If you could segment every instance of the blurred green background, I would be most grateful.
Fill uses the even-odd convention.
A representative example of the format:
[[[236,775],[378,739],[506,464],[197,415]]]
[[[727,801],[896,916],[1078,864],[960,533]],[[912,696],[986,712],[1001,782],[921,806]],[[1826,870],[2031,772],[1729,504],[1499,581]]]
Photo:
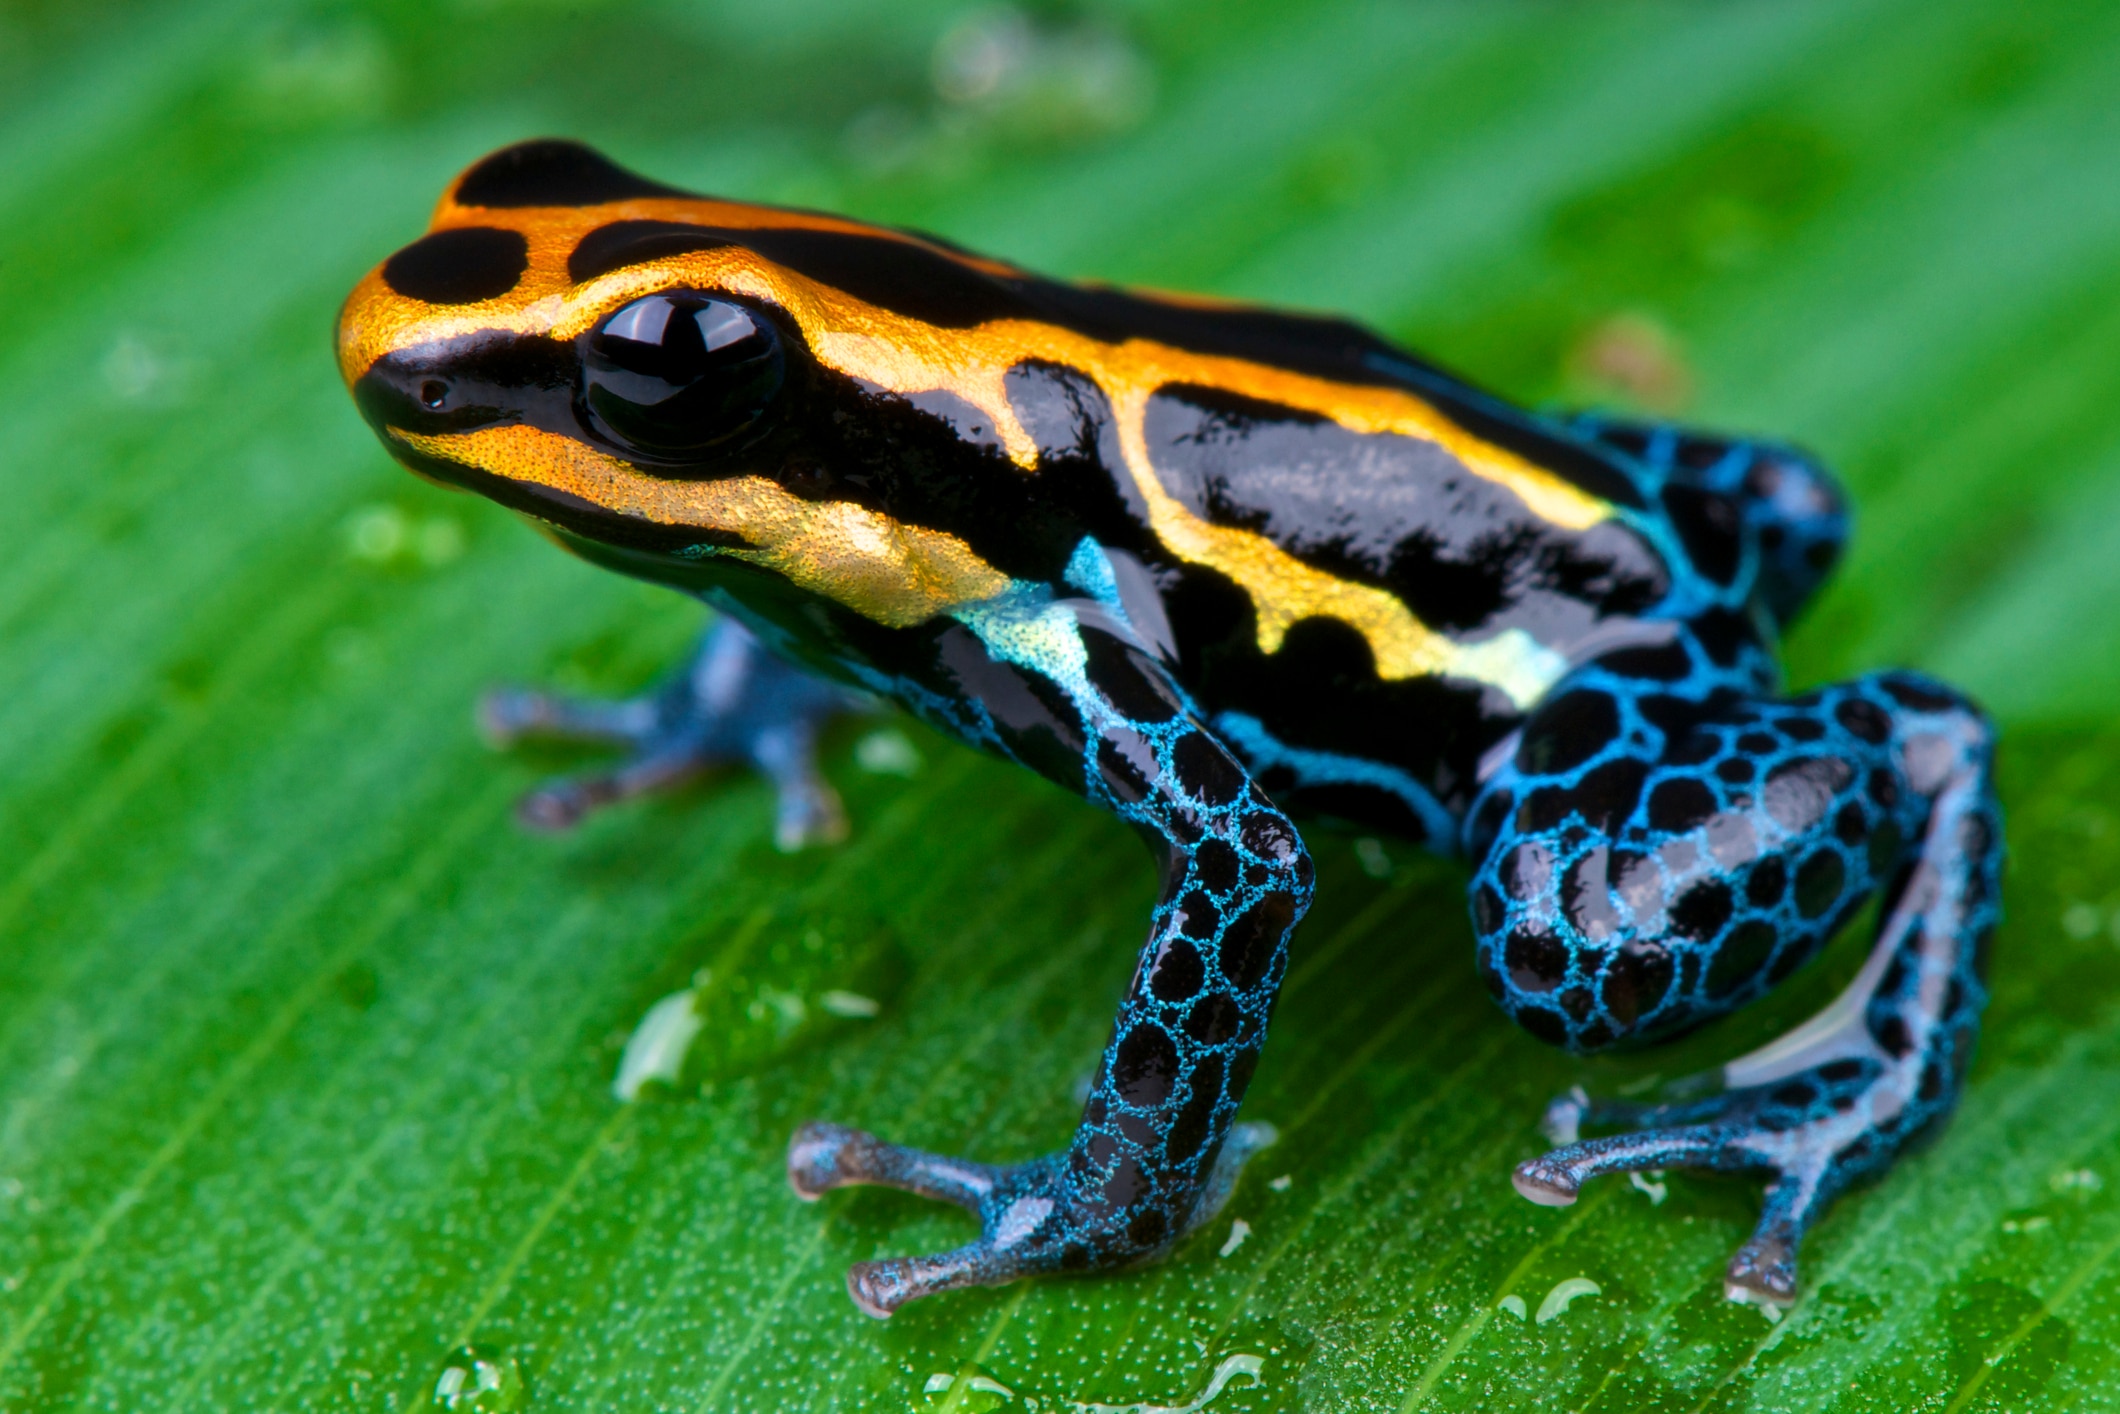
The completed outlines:
[[[0,13],[0,1043],[0,1406],[10,1410],[370,1410],[426,1407],[455,1347],[478,1341],[491,1379],[453,1375],[458,1409],[769,1410],[1256,1409],[2044,1410],[2107,1408],[2120,1376],[2120,611],[2120,8],[1950,0],[1724,0],[1724,4],[1151,2],[977,10],[951,3],[11,2]],[[1757,1212],[1756,1184],[1675,1173],[1544,1211],[1508,1189],[1549,1094],[1679,1074],[1816,1005],[1862,950],[1844,943],[1792,997],[1669,1056],[1583,1067],[1510,1030],[1475,982],[1457,869],[1390,844],[1318,836],[1321,887],[1246,1114],[1281,1127],[1222,1218],[1153,1271],[950,1296],[872,1323],[842,1293],[849,1261],[962,1241],[962,1216],[881,1191],[796,1204],[779,1176],[785,1134],[813,1114],[997,1161],[1061,1144],[1151,902],[1150,868],[1125,830],[1037,781],[908,727],[852,725],[828,752],[855,825],[847,846],[789,859],[771,849],[768,791],[744,776],[614,811],[557,841],[512,826],[511,797],[573,757],[488,755],[468,720],[476,690],[503,678],[630,691],[685,648],[700,611],[571,562],[493,507],[416,484],[357,423],[328,357],[335,304],[362,271],[417,232],[445,180],[488,148],[541,132],[583,136],[660,180],[921,226],[1037,268],[1347,311],[1526,400],[1628,407],[1798,438],[1845,470],[1861,514],[1849,566],[1789,646],[1796,681],[1910,663],[1962,681],[2000,715],[2014,857],[1990,1023],[1968,1102],[1942,1141],[1839,1207],[1806,1246],[1804,1300],[1779,1323],[1721,1300],[1720,1269]],[[638,1019],[698,977],[705,1029],[677,1083],[621,1106],[610,1081]],[[1544,1324],[1497,1309],[1580,1276],[1600,1288]],[[872,1019],[833,1014],[833,989],[880,1001]]]

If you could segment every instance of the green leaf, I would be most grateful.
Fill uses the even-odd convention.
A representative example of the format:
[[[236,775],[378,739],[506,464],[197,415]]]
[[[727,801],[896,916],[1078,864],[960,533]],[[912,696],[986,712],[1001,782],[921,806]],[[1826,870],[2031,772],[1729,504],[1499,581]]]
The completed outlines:
[[[1175,1409],[2032,1410],[2104,1407],[2120,1371],[2120,612],[2120,10],[1951,0],[1818,0],[1705,6],[1141,1],[1123,6],[741,5],[76,0],[0,10],[0,493],[0,1405],[10,1409],[412,1409],[452,1392],[460,1409]],[[474,693],[499,679],[629,691],[684,650],[698,611],[570,561],[488,504],[431,490],[396,469],[351,413],[327,348],[335,304],[365,268],[417,232],[444,180],[490,146],[542,131],[580,134],[663,179],[916,225],[1057,272],[1348,310],[1526,399],[1631,403],[1798,437],[1846,470],[1862,515],[1850,564],[1790,647],[1799,682],[1905,662],[1960,680],[1998,711],[2013,855],[1988,1028],[1965,1106],[1940,1140],[1837,1208],[1806,1245],[1804,1299],[1777,1323],[1721,1299],[1720,1270],[1757,1212],[1756,1184],[1675,1172],[1548,1211],[1509,1190],[1546,1098],[1574,1082],[1609,1089],[1709,1063],[1819,1003],[1862,950],[1848,939],[1788,997],[1669,1054],[1581,1067],[1509,1028],[1473,977],[1458,868],[1396,846],[1317,836],[1322,882],[1246,1113],[1280,1128],[1222,1217],[1153,1270],[948,1296],[873,1323],[842,1292],[849,1262],[962,1241],[962,1215],[884,1191],[796,1203],[779,1172],[786,1135],[814,1115],[990,1160],[1062,1144],[1152,898],[1149,866],[1125,829],[1025,775],[906,727],[922,767],[842,732],[828,753],[855,827],[842,848],[776,855],[763,784],[733,776],[542,839],[510,823],[512,797],[575,758],[489,755],[470,729]],[[696,1055],[624,1105],[612,1086],[635,1025],[704,970]]]

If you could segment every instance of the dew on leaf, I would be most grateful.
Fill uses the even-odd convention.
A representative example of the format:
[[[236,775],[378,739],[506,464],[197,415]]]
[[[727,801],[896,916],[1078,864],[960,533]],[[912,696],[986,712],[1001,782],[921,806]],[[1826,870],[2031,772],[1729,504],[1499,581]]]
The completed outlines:
[[[513,1414],[528,1407],[528,1389],[516,1360],[505,1352],[488,1347],[469,1345],[458,1348],[444,1361],[433,1387],[429,1408],[465,1414]]]

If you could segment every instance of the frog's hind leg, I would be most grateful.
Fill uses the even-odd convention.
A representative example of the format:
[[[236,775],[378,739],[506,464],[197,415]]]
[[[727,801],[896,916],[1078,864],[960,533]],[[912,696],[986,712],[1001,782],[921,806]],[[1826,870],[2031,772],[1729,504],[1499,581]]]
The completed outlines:
[[[747,761],[774,781],[778,794],[775,839],[783,851],[844,838],[846,821],[838,797],[815,766],[816,734],[831,717],[863,706],[854,695],[783,663],[735,620],[722,618],[709,628],[686,666],[650,692],[623,701],[595,700],[517,688],[489,692],[480,703],[479,720],[489,740],[504,748],[530,736],[577,740],[626,749],[630,755],[613,769],[547,781],[523,797],[518,818],[535,829],[566,829],[599,807],[681,783],[717,766]]]
[[[1671,1034],[1751,1000],[1809,958],[1873,891],[1885,901],[1875,949],[1855,983],[1820,1016],[1768,1048],[1723,1067],[1723,1093],[1681,1105],[1640,1106],[1562,1099],[1546,1116],[1560,1147],[1516,1170],[1517,1189],[1540,1204],[1572,1203],[1584,1181],[1599,1175],[1673,1165],[1770,1174],[1763,1218],[1727,1272],[1732,1297],[1787,1302],[1796,1293],[1796,1252],[1803,1233],[1849,1183],[1881,1171],[1955,1104],[1978,1030],[1986,941],[1997,919],[2001,832],[1990,779],[1991,730],[1977,711],[1951,690],[1909,674],[1878,675],[1779,702],[1709,694],[1690,705],[1659,683],[1629,682],[1615,668],[1655,666],[1637,655],[1592,665],[1527,723],[1523,747],[1490,788],[1506,807],[1475,883],[1472,912],[1482,937],[1481,971],[1499,999],[1531,1031],[1580,1051]],[[1579,1141],[1580,1126],[1628,1131]]]
[[[1571,428],[1640,462],[1683,497],[1695,493],[1721,498],[1738,507],[1759,548],[1758,595],[1784,629],[1798,614],[1839,561],[1849,533],[1849,514],[1845,495],[1833,475],[1813,456],[1793,446],[1692,430],[1666,424],[1617,420],[1590,413],[1569,418]],[[1692,507],[1671,506],[1674,517],[1687,516]]]

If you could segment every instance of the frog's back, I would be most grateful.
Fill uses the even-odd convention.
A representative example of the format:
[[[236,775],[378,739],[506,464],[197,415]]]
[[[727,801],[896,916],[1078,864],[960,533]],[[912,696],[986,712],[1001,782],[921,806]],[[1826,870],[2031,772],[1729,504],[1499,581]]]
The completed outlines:
[[[1652,497],[1656,479],[1641,463],[1555,422],[1506,405],[1346,321],[1040,282],[1018,286],[1044,317],[1109,344],[1146,344],[1174,352],[1088,371],[1076,388],[1093,387],[1104,403],[1072,429],[1043,427],[1035,397],[1017,400],[1044,448],[1089,447],[1096,418],[1111,418],[1117,433],[1095,438],[1149,535],[1132,547],[1153,565],[1184,679],[1233,734],[1245,735],[1263,778],[1301,804],[1415,834],[1435,834],[1467,799],[1481,759],[1574,664],[1607,648],[1658,637],[1689,547]]]

